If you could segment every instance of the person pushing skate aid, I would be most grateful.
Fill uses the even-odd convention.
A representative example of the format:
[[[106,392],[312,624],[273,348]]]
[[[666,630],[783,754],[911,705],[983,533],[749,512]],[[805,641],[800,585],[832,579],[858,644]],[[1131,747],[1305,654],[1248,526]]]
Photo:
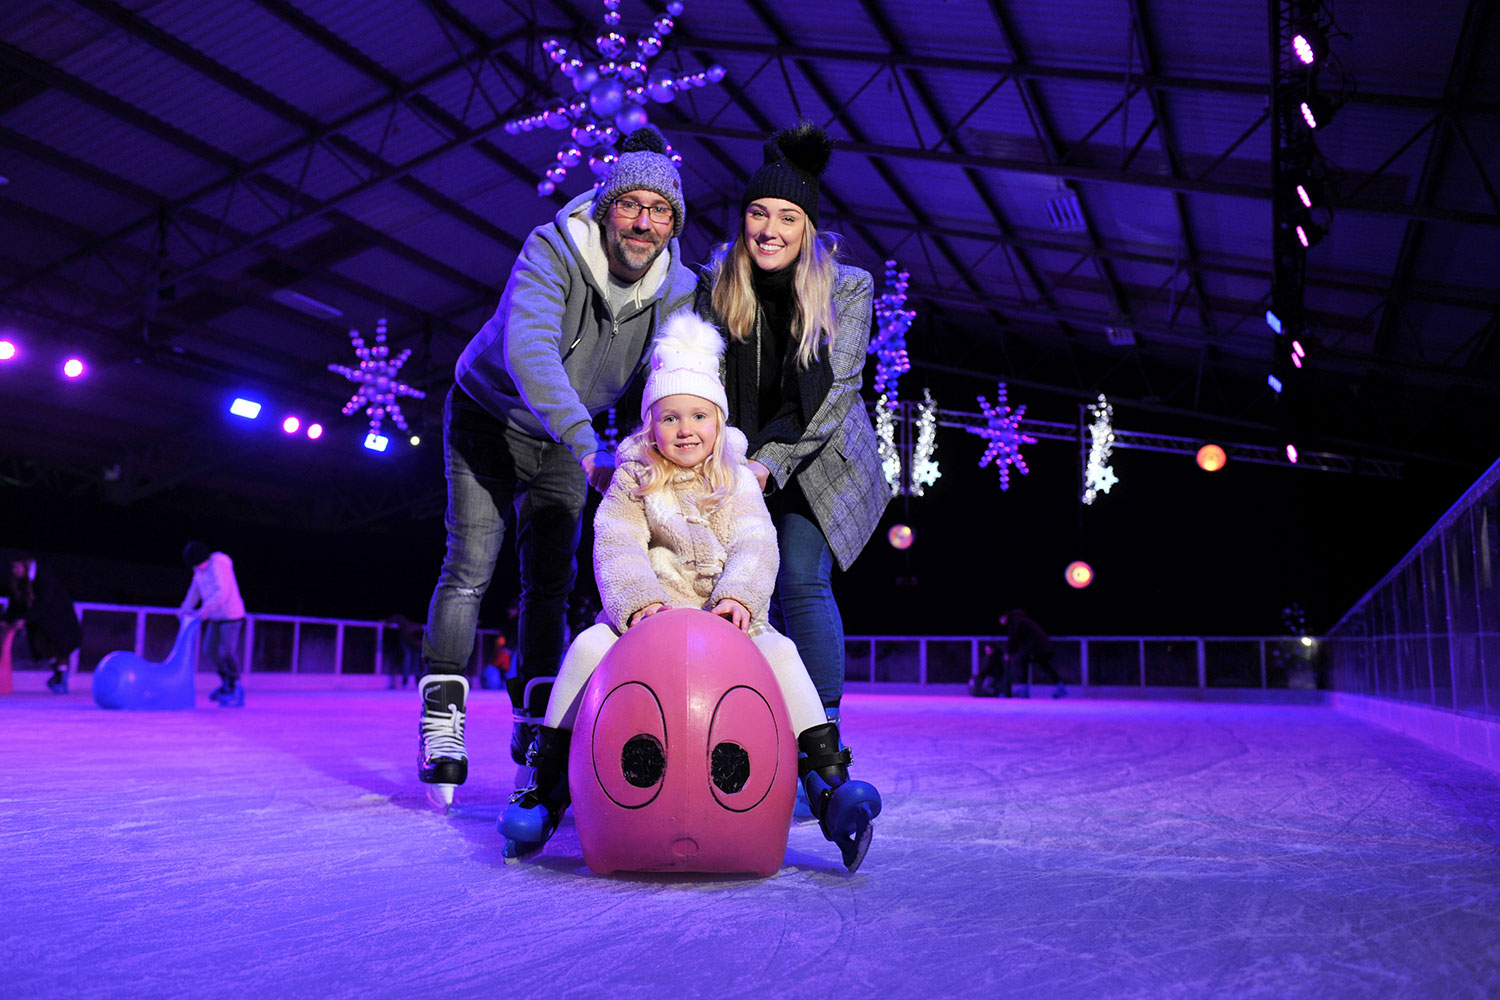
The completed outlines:
[[[726,424],[727,398],[718,373],[724,342],[715,329],[689,313],[672,316],[654,345],[641,411],[643,425],[621,444],[614,477],[596,514],[594,563],[606,620],[580,633],[565,656],[540,729],[528,756],[532,780],[514,794],[500,821],[507,862],[513,863],[539,852],[555,831],[569,803],[567,761],[572,729],[586,682],[624,631],[671,608],[700,608],[718,616],[748,635],[768,663],[784,696],[799,749],[798,774],[826,838],[838,846],[846,868],[857,871],[868,849],[882,799],[871,784],[849,778],[850,752],[840,745],[837,725],[826,720],[823,705],[791,640],[772,629],[767,616],[779,560],[775,532],[760,488],[746,461],[744,433]]]

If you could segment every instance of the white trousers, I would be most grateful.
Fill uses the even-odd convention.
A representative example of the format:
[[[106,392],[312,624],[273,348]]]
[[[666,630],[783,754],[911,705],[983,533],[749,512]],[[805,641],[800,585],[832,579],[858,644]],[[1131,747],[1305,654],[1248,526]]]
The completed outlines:
[[[602,659],[619,637],[609,625],[598,623],[585,630],[574,639],[563,660],[552,689],[543,725],[572,730],[584,687]],[[793,643],[789,638],[773,631],[750,637],[769,663],[787,705],[794,732],[798,734],[827,721],[821,700]]]

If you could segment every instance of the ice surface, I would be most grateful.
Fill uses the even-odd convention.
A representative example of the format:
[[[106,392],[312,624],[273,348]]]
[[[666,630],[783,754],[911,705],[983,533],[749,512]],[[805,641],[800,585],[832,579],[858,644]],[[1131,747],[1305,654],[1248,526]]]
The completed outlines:
[[[415,776],[417,696],[403,692],[257,693],[252,682],[246,709],[123,713],[98,710],[87,693],[0,696],[0,996],[31,997],[547,997],[946,998],[1485,997],[1500,994],[1500,776],[1326,708],[1083,701],[1000,701],[941,696],[854,695],[843,713],[858,775],[881,788],[886,802],[865,867],[851,877],[812,824],[794,827],[784,869],[774,878],[594,875],[583,864],[571,818],[540,858],[506,868],[494,823],[517,774],[508,756],[510,712],[502,692],[474,692],[468,728],[472,774],[447,818],[433,813]]]

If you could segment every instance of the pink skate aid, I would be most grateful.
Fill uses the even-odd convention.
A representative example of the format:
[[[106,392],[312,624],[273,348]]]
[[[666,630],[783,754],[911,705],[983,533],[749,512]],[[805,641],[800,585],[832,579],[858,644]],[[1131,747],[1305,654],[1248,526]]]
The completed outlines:
[[[599,874],[628,871],[749,872],[765,878],[779,870],[785,855],[797,779],[796,738],[774,674],[752,640],[726,621],[705,611],[679,609],[653,615],[628,630],[606,654],[586,687],[576,719],[569,763],[569,777],[576,826],[586,864]]]

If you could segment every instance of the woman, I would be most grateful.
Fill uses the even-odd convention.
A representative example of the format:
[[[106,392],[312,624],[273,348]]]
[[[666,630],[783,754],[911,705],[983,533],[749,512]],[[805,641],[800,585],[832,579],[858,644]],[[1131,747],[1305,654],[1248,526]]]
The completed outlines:
[[[881,471],[874,431],[859,391],[869,338],[873,282],[869,272],[837,262],[838,240],[818,230],[819,177],[828,163],[832,143],[818,126],[805,121],[766,142],[764,164],[752,177],[744,195],[741,232],[717,250],[697,289],[695,310],[726,333],[725,377],[730,421],[747,435],[751,468],[765,491],[778,532],[780,559],[771,623],[795,641],[830,718],[837,718],[844,675],[843,622],[831,586],[833,562],[846,572],[873,533],[890,496]]]
[[[66,694],[68,689],[68,658],[81,644],[81,628],[72,599],[60,583],[30,555],[21,554],[13,558],[9,585],[10,597],[4,619],[7,624],[24,624],[33,661],[39,666],[50,668],[52,673],[46,683],[49,690],[57,694]]]

